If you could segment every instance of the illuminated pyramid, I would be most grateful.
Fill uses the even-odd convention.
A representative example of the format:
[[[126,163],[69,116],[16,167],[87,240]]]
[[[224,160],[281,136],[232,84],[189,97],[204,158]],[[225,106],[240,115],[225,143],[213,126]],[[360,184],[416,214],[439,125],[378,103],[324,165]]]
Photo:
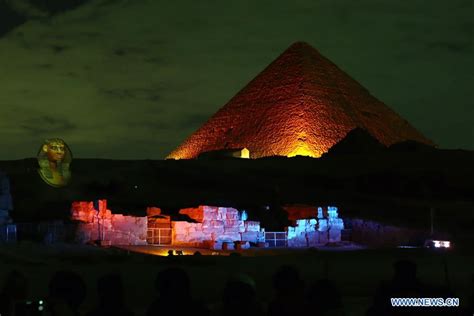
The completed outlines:
[[[352,129],[359,127],[366,130],[383,144],[387,146],[405,140],[413,140],[427,144],[434,144],[383,103],[375,98],[362,86],[307,43],[299,42],[292,45],[275,60],[167,157],[177,159],[193,159],[205,152],[248,148],[251,159],[269,156],[294,156],[298,155],[319,157],[346,136]]]

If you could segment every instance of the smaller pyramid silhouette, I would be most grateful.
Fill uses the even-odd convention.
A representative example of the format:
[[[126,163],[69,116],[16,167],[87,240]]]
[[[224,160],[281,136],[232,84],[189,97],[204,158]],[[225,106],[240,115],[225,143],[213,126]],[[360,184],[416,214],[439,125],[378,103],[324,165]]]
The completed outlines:
[[[430,145],[434,144],[387,106],[373,96],[362,86],[307,43],[297,42],[292,45],[258,75],[167,157],[174,159],[190,159],[198,157],[200,153],[234,148],[248,148],[251,159],[270,156],[294,156],[298,155],[319,157],[342,139],[352,130],[359,127],[367,131],[382,144],[386,146],[406,140],[413,140]]]
[[[387,149],[387,147],[380,143],[378,140],[365,130],[359,127],[357,127],[349,132],[343,139],[329,149],[329,151],[322,156],[332,156],[352,154],[367,154],[379,152],[383,151]]]

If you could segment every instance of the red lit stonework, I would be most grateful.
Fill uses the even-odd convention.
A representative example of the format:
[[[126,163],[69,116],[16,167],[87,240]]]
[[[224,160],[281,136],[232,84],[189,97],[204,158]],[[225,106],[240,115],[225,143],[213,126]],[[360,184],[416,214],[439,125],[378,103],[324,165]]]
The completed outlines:
[[[95,210],[93,202],[73,202],[71,212],[71,219],[78,222],[76,233],[76,241],[80,243],[86,243],[96,241],[112,245],[142,245],[146,244],[147,228],[147,217],[143,217],[125,216],[121,214],[112,214],[111,210],[107,209],[107,200],[98,200],[99,210]]]
[[[192,246],[220,249],[226,247],[231,248],[237,243],[241,243],[244,248],[249,246],[249,242],[256,243],[265,242],[264,230],[260,228],[260,223],[253,221],[246,221],[240,220],[239,211],[233,208],[227,207],[200,206],[196,208],[189,208],[180,210],[180,214],[186,215],[196,222],[192,223],[185,221],[172,221],[173,235],[173,245]]]

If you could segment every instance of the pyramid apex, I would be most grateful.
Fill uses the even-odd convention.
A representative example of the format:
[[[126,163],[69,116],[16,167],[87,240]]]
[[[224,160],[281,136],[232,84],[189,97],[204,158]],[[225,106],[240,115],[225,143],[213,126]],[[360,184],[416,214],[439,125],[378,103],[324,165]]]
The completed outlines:
[[[293,43],[286,49],[289,50],[295,50],[293,49],[302,50],[316,50],[315,48],[308,43],[304,41],[298,41]]]
[[[312,46],[308,43],[304,41],[297,41],[293,43],[289,46],[291,47],[295,46],[296,47],[301,47],[308,46],[312,48]]]

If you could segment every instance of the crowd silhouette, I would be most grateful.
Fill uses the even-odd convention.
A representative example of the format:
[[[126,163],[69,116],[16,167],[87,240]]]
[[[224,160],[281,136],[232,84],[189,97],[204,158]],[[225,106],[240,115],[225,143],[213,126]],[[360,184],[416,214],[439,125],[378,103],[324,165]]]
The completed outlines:
[[[335,283],[328,279],[320,279],[306,284],[298,269],[292,266],[284,265],[275,272],[272,279],[273,297],[266,305],[258,299],[256,282],[249,276],[242,273],[229,277],[224,287],[220,298],[216,298],[220,303],[208,306],[194,299],[191,293],[191,284],[189,276],[185,270],[179,267],[168,267],[158,273],[155,280],[156,297],[146,310],[146,316],[177,315],[210,316],[254,316],[258,315],[275,316],[291,315],[338,316],[346,315],[341,293]],[[81,307],[87,295],[87,288],[81,276],[75,272],[66,270],[58,271],[51,277],[48,287],[48,294],[44,301],[29,301],[29,281],[20,271],[13,270],[6,277],[0,293],[0,316],[38,316],[42,315],[55,316],[138,316],[127,306],[122,277],[117,273],[106,274],[97,280],[97,305],[85,314]],[[413,261],[401,260],[393,264],[393,277],[389,280],[381,281],[375,292],[372,305],[368,308],[366,316],[427,315],[474,315],[474,275],[471,281],[471,296],[461,308],[400,308],[392,307],[390,298],[401,297],[457,297],[447,286],[441,287],[428,286],[420,281],[417,275],[417,266]]]
[[[164,270],[158,273],[155,283],[155,287],[158,293],[158,297],[153,301],[146,314],[147,316],[162,315],[192,315],[201,316],[208,315],[209,313],[205,306],[193,300],[190,291],[190,280],[188,274],[183,269],[172,267]]]
[[[104,315],[125,316],[134,316],[134,313],[126,306],[125,301],[123,283],[121,276],[118,274],[109,274],[99,278],[97,283],[98,305],[91,311],[86,316],[100,316]]]

